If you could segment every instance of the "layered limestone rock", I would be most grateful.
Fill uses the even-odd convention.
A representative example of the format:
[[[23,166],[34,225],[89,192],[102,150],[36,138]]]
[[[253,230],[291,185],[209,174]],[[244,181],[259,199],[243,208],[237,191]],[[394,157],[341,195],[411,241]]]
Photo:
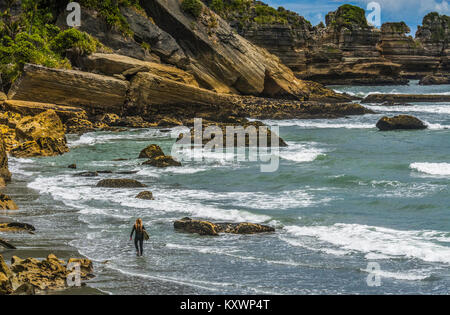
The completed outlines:
[[[310,96],[304,89],[301,80],[296,79],[291,70],[280,62],[278,58],[271,54],[267,50],[257,47],[234,32],[227,22],[210,10],[204,7],[201,16],[197,20],[188,13],[181,10],[179,0],[152,0],[141,3],[143,7],[159,26],[175,38],[191,61],[189,67],[201,86],[218,92],[227,93],[238,92],[242,94],[263,95],[272,97],[296,99],[306,99]]]
[[[191,85],[181,83],[173,80],[158,76],[148,72],[139,72],[132,78],[130,83],[129,100],[127,111],[136,113],[143,116],[153,116],[153,110],[157,111],[158,106],[163,107],[173,105],[182,105],[187,108],[190,105],[212,107],[218,108],[229,104],[228,95],[216,93],[212,91],[204,89]]]
[[[184,218],[174,222],[174,228],[179,231],[190,233],[196,233],[201,235],[205,235],[216,236],[220,233],[245,234],[249,234],[264,233],[273,232],[276,230],[272,227],[258,224],[243,222],[245,223],[213,223],[209,221],[199,220],[194,220],[190,218]]]
[[[370,94],[361,101],[364,103],[398,103],[421,102],[431,102],[429,103],[438,102],[450,102],[450,95],[433,94],[429,95],[423,94]]]
[[[420,80],[419,84],[422,85],[449,85],[450,83],[450,76],[441,76],[427,75]]]
[[[19,114],[23,116],[34,116],[39,114],[48,110],[53,110],[60,118],[63,123],[64,123],[70,119],[76,118],[81,119],[87,119],[87,113],[82,109],[78,107],[64,106],[57,105],[53,104],[34,102],[24,101],[11,100],[7,100],[1,103],[1,108],[4,112],[15,113]]]
[[[408,82],[400,77],[400,66],[382,57],[381,52],[377,46],[380,40],[381,32],[377,29],[368,25],[365,16],[364,10],[354,6],[347,5],[341,6],[337,11],[328,13],[326,20],[327,26],[321,24],[315,27],[302,17],[295,13],[280,7],[276,10],[259,1],[249,1],[244,5],[240,6],[230,1],[224,0],[225,9],[219,10],[214,6],[214,2],[206,1],[211,7],[216,9],[241,35],[258,45],[265,48],[280,58],[284,63],[290,67],[299,78],[330,84],[403,84]]]
[[[80,61],[79,66],[85,71],[98,73],[111,76],[118,75],[122,75],[125,77],[130,77],[140,72],[146,72],[165,78],[182,83],[198,87],[198,84],[192,74],[175,67],[153,62],[144,61],[126,56],[115,54],[96,53],[83,57]]]
[[[19,79],[15,81],[8,94],[8,98],[12,100],[21,100],[28,101],[80,107],[91,113],[99,112],[100,113],[110,112],[115,113],[121,113],[125,102],[129,84],[126,80],[121,80],[108,76],[73,70],[53,69],[37,65],[27,64],[24,68],[23,74]]]
[[[411,36],[405,35],[410,33],[410,28],[403,22],[398,22],[396,23],[386,23],[381,26],[382,35],[380,45],[384,57],[392,61],[401,65],[401,74],[406,77],[414,78],[435,71],[440,62],[440,57],[429,55],[425,50],[420,40],[415,39]]]

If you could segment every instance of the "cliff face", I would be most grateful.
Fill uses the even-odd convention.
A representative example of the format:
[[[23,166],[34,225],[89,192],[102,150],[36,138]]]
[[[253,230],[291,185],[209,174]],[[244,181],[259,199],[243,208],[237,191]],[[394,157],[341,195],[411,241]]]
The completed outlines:
[[[415,39],[406,35],[411,29],[404,23],[386,23],[379,29],[369,26],[363,9],[349,5],[344,5],[326,16],[326,26],[322,24],[314,27],[306,20],[297,14],[280,8],[276,10],[258,1],[247,1],[240,5],[228,0],[223,0],[224,8],[217,8],[216,2],[205,0],[208,5],[215,10],[233,26],[239,34],[276,55],[293,70],[297,77],[327,84],[405,84],[410,77],[416,78],[435,73],[448,71],[450,66],[448,56],[449,18],[432,12],[424,18],[423,26],[419,28]]]
[[[297,14],[280,8],[276,10],[258,1],[249,1],[239,8],[228,1],[224,1],[226,8],[219,13],[243,36],[258,45],[265,48],[277,56],[294,71],[295,75],[302,79],[311,80],[327,84],[382,84],[407,83],[399,76],[401,67],[382,57],[380,50],[377,46],[381,37],[381,32],[367,24],[364,10],[354,6],[346,5],[342,6],[335,12],[330,12],[326,18],[326,26],[322,24],[314,27],[306,20]],[[211,2],[209,5],[214,8]]]

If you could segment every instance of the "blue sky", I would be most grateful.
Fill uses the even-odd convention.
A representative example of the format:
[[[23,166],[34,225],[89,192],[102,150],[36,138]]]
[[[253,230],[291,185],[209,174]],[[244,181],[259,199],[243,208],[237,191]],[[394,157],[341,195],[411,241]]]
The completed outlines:
[[[324,20],[327,13],[334,10],[341,5],[347,3],[359,6],[366,9],[368,3],[374,1],[379,3],[381,7],[381,22],[395,22],[402,21],[406,22],[411,29],[411,33],[415,34],[418,25],[421,25],[423,17],[429,12],[436,11],[442,14],[450,15],[450,0],[354,0],[350,1],[334,0],[270,0],[262,1],[276,8],[282,6],[288,9],[296,12],[308,19],[314,25]]]

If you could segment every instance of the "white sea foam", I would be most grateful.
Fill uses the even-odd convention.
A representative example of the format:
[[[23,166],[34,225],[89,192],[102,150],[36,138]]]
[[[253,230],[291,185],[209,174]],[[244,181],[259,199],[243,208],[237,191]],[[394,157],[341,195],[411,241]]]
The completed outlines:
[[[318,148],[316,143],[293,143],[289,142],[288,147],[280,148],[279,155],[282,159],[289,160],[298,163],[307,162],[311,162],[315,160],[320,156],[325,155],[326,149]]]
[[[171,136],[171,132],[167,133],[162,132],[158,129],[148,128],[150,129],[142,129],[124,132],[91,132],[81,135],[77,140],[75,136],[71,135],[68,136],[68,147],[90,146],[97,145],[95,144],[109,143],[116,140],[133,140],[140,139],[144,140],[149,139],[166,138]]]
[[[370,105],[365,105],[369,108],[376,111],[385,112],[397,112],[420,113],[445,114],[450,114],[450,105],[420,105],[404,106],[406,105],[398,106],[390,106]]]
[[[93,210],[101,211],[103,215],[110,215],[114,217],[119,217],[125,213],[107,211],[92,209],[88,204],[94,201],[99,202],[105,207],[115,209],[117,204],[131,209],[122,209],[126,212],[126,216],[141,215],[144,208],[147,213],[172,213],[177,216],[180,213],[195,217],[236,222],[246,221],[251,222],[260,223],[271,220],[270,216],[257,214],[236,209],[224,209],[211,205],[205,205],[201,197],[204,191],[185,191],[177,189],[162,189],[156,187],[152,190],[157,199],[151,202],[134,198],[137,190],[123,190],[109,189],[94,187],[98,179],[77,178],[70,175],[59,175],[61,176],[47,177],[39,176],[27,186],[43,193],[51,195],[54,199],[62,202],[71,207],[78,209],[83,210],[83,214],[90,214]]]
[[[450,264],[450,247],[438,243],[449,239],[448,233],[435,231],[404,231],[380,227],[355,224],[335,224],[331,226],[286,226],[287,238],[296,241],[298,246],[305,244],[319,249],[323,247],[335,249],[342,251],[382,255],[392,258],[407,258],[418,259],[423,261]]]
[[[439,176],[450,176],[450,163],[422,163],[416,162],[418,163],[414,163],[410,164],[410,168],[417,171],[430,175]]]
[[[287,127],[296,126],[305,129],[336,129],[340,128],[349,129],[370,129],[375,128],[375,123],[368,123],[338,119],[334,120],[296,120],[265,120],[264,122],[269,125],[277,125],[281,127]]]

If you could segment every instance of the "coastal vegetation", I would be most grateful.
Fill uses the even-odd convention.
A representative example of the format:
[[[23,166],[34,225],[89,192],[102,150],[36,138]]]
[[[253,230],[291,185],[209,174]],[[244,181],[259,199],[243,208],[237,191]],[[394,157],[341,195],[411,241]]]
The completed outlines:
[[[299,27],[305,24],[311,26],[310,22],[297,14],[282,7],[274,8],[260,1],[248,0],[209,0],[204,2],[214,11],[227,21],[233,22],[237,22],[241,29],[252,24],[263,25],[273,25],[277,24],[282,25],[290,25],[293,27]]]
[[[359,7],[348,4],[340,6],[336,12],[331,12],[326,15],[326,22],[327,26],[330,26],[339,30],[345,27],[351,30],[355,28],[355,27],[366,28],[369,26],[365,16],[365,10]]]
[[[26,63],[31,63],[53,68],[71,69],[71,62],[66,58],[66,51],[69,49],[76,49],[79,54],[89,54],[93,52],[100,46],[99,42],[88,34],[74,29],[62,30],[55,24],[55,17],[52,12],[52,7],[45,2],[22,1],[22,13],[17,17],[13,17],[11,13],[11,8],[15,1],[10,0],[7,5],[7,9],[1,13],[0,20],[0,69],[2,82],[6,90],[18,77]]]

